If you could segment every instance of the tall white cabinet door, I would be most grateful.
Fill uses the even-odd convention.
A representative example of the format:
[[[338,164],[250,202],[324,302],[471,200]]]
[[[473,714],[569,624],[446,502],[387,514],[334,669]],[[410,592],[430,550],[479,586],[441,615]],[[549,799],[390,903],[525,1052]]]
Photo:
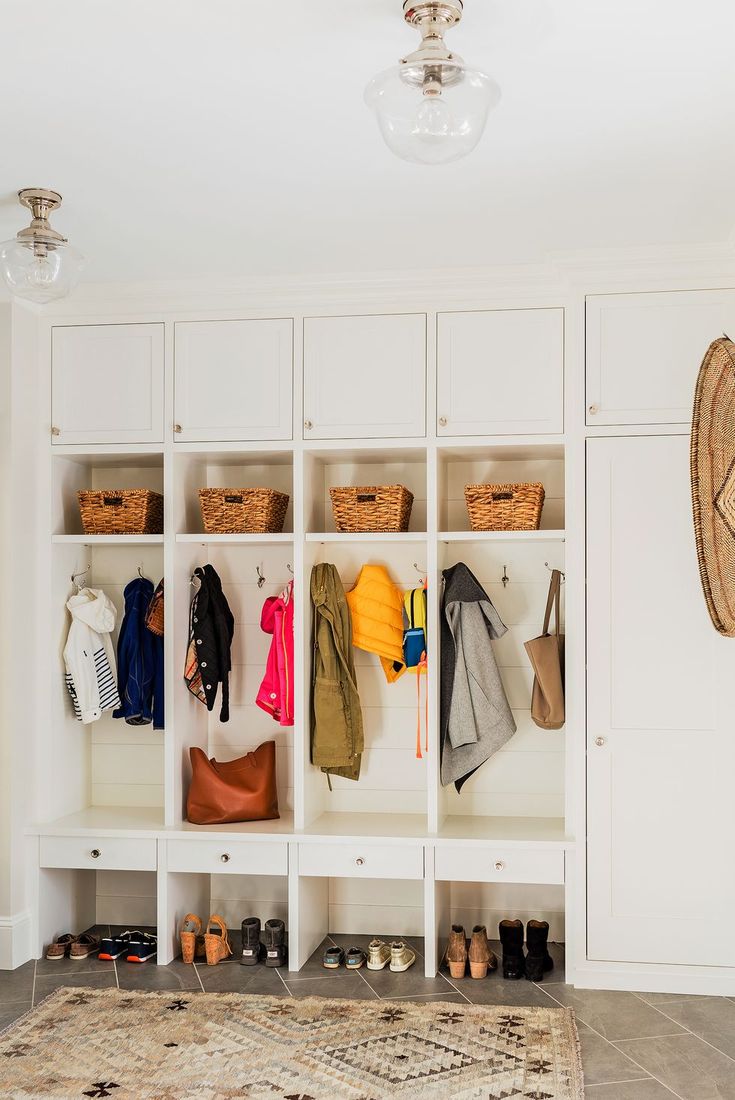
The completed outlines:
[[[691,418],[695,384],[700,365],[709,344],[725,332],[735,338],[735,290],[588,296],[586,305],[587,423],[593,425],[688,423]]]
[[[732,686],[735,675],[735,643],[718,635],[710,623],[699,581],[689,494],[689,440],[685,435],[588,440],[588,616],[587,841],[588,893],[588,954],[592,960],[735,967],[735,939],[714,932],[730,926],[735,905],[735,878],[729,865],[728,845],[735,832],[735,799],[731,796],[735,762]]]
[[[492,435],[538,433],[559,433],[563,430],[564,314],[560,308],[441,313],[437,321],[437,435]]]
[[[426,314],[305,318],[304,324],[304,438],[334,438],[424,436],[426,428]]]
[[[54,327],[52,335],[52,423],[55,430],[51,440],[58,444],[163,442],[164,379],[164,324],[111,324],[101,325]]]
[[[291,319],[258,319],[193,322],[178,322],[175,327],[175,440],[182,441],[280,440],[292,438],[293,380],[293,323]]]

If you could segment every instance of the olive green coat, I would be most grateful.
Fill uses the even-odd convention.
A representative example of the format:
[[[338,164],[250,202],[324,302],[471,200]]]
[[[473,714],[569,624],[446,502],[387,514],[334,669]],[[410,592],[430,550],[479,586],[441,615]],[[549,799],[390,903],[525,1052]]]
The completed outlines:
[[[359,778],[364,741],[361,707],[356,680],[352,643],[351,618],[341,580],[334,565],[321,563],[313,567],[311,578],[311,596],[314,620],[314,640],[311,733],[311,761],[325,772],[355,780]]]

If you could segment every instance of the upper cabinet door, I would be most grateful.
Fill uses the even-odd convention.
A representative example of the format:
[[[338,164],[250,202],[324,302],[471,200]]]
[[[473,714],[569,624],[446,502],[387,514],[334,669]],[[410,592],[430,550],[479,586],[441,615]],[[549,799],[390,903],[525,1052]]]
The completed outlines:
[[[592,425],[688,423],[691,418],[695,385],[699,368],[709,344],[725,332],[735,337],[735,291],[695,291],[687,292],[625,294],[587,297],[586,309],[587,424]]]
[[[280,440],[292,438],[293,380],[293,323],[291,319],[259,319],[176,323],[175,329],[175,439],[179,441],[215,441]]]
[[[723,838],[735,836],[735,801],[732,796],[735,755],[732,714],[733,642],[717,634],[709,619],[700,583],[691,513],[688,435],[591,439],[587,445],[587,675],[588,691],[587,784],[588,951],[590,960],[735,967],[735,940],[718,941],[708,930],[728,925],[735,906],[735,875],[723,872]]]
[[[426,435],[426,315],[417,314],[311,318],[304,320],[304,438],[409,437]]]
[[[163,441],[164,381],[164,324],[112,324],[83,326],[54,327],[52,337],[52,442],[59,444],[138,443]]]
[[[446,313],[438,314],[437,379],[437,432],[438,436],[459,435],[493,435],[539,433],[559,433],[563,431],[564,315],[561,308]]]

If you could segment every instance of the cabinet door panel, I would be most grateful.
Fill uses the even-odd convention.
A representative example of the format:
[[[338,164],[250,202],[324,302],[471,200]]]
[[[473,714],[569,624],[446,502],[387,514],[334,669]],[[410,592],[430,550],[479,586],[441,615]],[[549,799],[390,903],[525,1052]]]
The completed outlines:
[[[563,428],[564,317],[562,309],[518,309],[438,314],[437,324],[437,431],[439,435],[490,435],[562,432]]]
[[[181,430],[174,438],[179,441],[279,440],[292,438],[293,338],[293,324],[290,318],[176,323],[175,333],[175,419]]]
[[[58,430],[52,441],[61,444],[163,442],[164,372],[164,326],[159,324],[105,325],[55,327],[52,336],[52,423]]]
[[[726,330],[731,335],[735,330],[735,291],[683,292],[627,294],[588,297],[586,305],[587,419],[588,424],[617,424],[688,423],[691,418],[694,390],[699,367],[709,344]]]
[[[399,315],[306,318],[304,322],[304,438],[412,437],[425,435],[426,349],[426,315]]]
[[[712,936],[708,929],[725,925],[735,904],[735,876],[722,872],[722,839],[735,834],[735,806],[731,792],[735,755],[729,688],[735,672],[735,653],[729,640],[721,638],[710,624],[700,587],[690,506],[688,437],[595,439],[588,442],[588,756],[588,952],[592,960],[707,965],[735,965],[735,944]]]

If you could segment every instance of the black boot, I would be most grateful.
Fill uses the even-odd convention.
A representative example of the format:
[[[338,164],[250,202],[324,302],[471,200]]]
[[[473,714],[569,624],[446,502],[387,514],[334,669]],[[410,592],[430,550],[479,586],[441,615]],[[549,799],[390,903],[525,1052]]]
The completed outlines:
[[[271,919],[266,922],[264,927],[266,956],[265,965],[271,967],[279,967],[285,965],[287,954],[285,935],[285,925],[282,920]]]
[[[499,931],[502,948],[502,966],[503,978],[513,980],[521,979],[525,972],[525,961],[523,953],[524,929],[521,920],[504,920],[499,923]]]
[[[265,950],[260,941],[261,924],[259,917],[250,917],[243,920],[241,925],[242,937],[242,946],[241,965],[255,965],[263,959]]]
[[[527,924],[526,930],[527,942],[526,977],[529,981],[539,982],[543,980],[544,973],[553,969],[554,963],[547,949],[549,926],[547,921],[530,920]]]

